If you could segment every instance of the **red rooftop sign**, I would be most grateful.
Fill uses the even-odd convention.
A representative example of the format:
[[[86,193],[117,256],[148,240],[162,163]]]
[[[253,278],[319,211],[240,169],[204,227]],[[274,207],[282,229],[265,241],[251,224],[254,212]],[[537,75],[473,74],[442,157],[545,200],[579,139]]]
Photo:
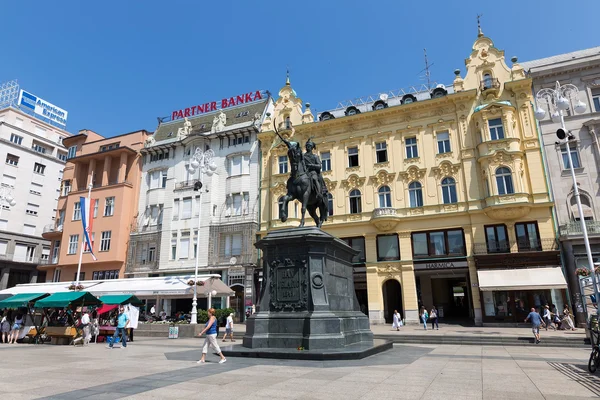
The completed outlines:
[[[233,97],[223,99],[219,102],[215,101],[183,109],[173,111],[170,119],[175,120],[180,119],[185,117],[189,117],[209,112],[227,108],[256,101],[261,100],[266,96],[266,91],[255,91]]]

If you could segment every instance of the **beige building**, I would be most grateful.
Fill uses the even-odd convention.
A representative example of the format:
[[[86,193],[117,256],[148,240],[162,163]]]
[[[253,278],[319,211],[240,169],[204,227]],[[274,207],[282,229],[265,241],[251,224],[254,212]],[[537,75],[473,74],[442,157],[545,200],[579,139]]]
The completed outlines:
[[[480,32],[466,61],[466,75],[456,69],[453,85],[386,93],[357,102],[348,102],[346,107],[320,113],[318,122],[313,122],[308,103],[304,113],[299,99],[288,82],[280,92],[272,115],[266,118],[259,136],[262,160],[260,224],[259,234],[264,235],[270,230],[299,225],[299,204],[290,203],[289,220],[284,224],[278,219],[280,198],[286,191],[286,182],[289,177],[286,147],[274,136],[273,123],[277,124],[284,135],[303,144],[311,136],[316,143],[324,177],[329,190],[330,216],[322,229],[345,240],[361,253],[355,258],[356,296],[373,323],[390,322],[394,309],[398,309],[409,323],[418,321],[419,308],[438,306],[442,320],[471,320],[477,324],[520,321],[531,307],[538,307],[546,302],[563,306],[566,284],[559,265],[559,256],[540,144],[532,109],[531,81],[514,58],[510,68],[505,62],[504,52],[495,47],[490,39]],[[295,127],[293,136],[288,121]]]

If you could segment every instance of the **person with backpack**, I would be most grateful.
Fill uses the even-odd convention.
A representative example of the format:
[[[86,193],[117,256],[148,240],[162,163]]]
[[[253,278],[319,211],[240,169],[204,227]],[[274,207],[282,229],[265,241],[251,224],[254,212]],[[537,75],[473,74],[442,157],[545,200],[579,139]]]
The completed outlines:
[[[432,306],[431,313],[430,311],[429,317],[431,321],[432,325],[432,331],[434,328],[434,326],[438,328],[436,329],[439,330],[438,317],[438,311],[435,306]]]
[[[421,320],[423,323],[424,329],[427,330],[427,323],[429,316],[427,311],[425,307],[423,306],[421,306],[420,315]]]

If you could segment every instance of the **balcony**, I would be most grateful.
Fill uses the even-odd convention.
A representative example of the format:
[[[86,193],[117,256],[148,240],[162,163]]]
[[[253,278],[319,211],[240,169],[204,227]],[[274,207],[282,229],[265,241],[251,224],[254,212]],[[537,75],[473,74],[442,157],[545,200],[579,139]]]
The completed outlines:
[[[370,222],[379,230],[383,232],[393,230],[397,225],[400,221],[401,217],[397,213],[396,208],[389,208],[378,208],[374,209],[371,217]]]
[[[496,78],[487,78],[489,79],[485,79],[480,82],[480,90],[482,94],[486,97],[490,95],[496,97],[497,97],[500,90],[501,85],[499,80]]]
[[[176,191],[179,190],[186,190],[193,189],[194,185],[197,181],[196,179],[192,180],[184,181],[176,183],[174,190]]]
[[[135,234],[150,233],[157,232],[162,230],[162,224],[146,225],[142,225],[141,227],[138,223],[135,223],[131,224],[131,231],[130,229],[131,234]]]
[[[581,222],[575,221],[570,223],[559,226],[560,237],[562,238],[574,236],[575,237],[579,236],[583,236],[583,232]],[[600,234],[600,221],[585,221],[588,235],[595,235]]]
[[[56,235],[60,236],[62,234],[63,228],[63,224],[50,224],[43,227],[42,237],[46,238],[47,239]]]
[[[475,243],[473,247],[473,254],[478,267],[507,267],[516,266],[539,265],[545,264],[552,265],[559,263],[559,247],[556,239],[537,239],[539,240],[519,241],[489,241],[486,243]]]
[[[97,183],[93,184],[93,189],[102,188],[111,186],[122,185],[126,185],[132,187],[133,187],[132,183],[127,181],[124,181],[120,182],[116,180],[114,181],[110,181],[106,183]],[[87,191],[88,189],[89,188],[85,185],[82,185],[78,186],[78,191]]]

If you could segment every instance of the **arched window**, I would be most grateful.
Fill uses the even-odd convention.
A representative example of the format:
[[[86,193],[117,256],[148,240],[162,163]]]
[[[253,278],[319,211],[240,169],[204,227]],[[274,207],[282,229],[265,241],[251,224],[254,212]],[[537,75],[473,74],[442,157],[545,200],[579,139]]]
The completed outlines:
[[[334,208],[333,195],[330,193],[327,194],[328,202],[328,216],[333,216],[334,214]]]
[[[593,221],[594,219],[590,198],[586,194],[582,193],[580,196],[583,214],[583,218],[587,221]],[[570,200],[570,205],[572,216],[574,221],[580,221],[582,217],[579,212],[576,201],[576,199],[573,195]]]
[[[353,214],[361,213],[362,211],[361,198],[361,193],[359,190],[355,189],[350,192],[350,213]]]
[[[283,197],[285,196],[280,196],[278,200],[278,217],[280,220],[281,216],[281,210],[284,202],[283,201]]]
[[[457,197],[455,180],[450,177],[446,177],[441,182],[443,199],[443,203],[446,204],[457,203]]]
[[[493,80],[491,73],[487,72],[483,74],[483,81],[484,89],[488,89],[492,88]]]
[[[387,186],[383,186],[378,189],[379,198],[379,207],[382,208],[388,208],[392,207],[391,196],[391,192],[389,187]]]
[[[414,181],[409,184],[409,192],[410,206],[411,208],[418,207],[422,207],[423,205],[422,185],[418,182]]]
[[[285,129],[291,129],[291,121],[289,116],[286,116],[285,119]]]
[[[514,190],[512,178],[512,174],[509,168],[505,167],[501,167],[496,170],[496,179],[498,191],[498,195],[514,194]]]

